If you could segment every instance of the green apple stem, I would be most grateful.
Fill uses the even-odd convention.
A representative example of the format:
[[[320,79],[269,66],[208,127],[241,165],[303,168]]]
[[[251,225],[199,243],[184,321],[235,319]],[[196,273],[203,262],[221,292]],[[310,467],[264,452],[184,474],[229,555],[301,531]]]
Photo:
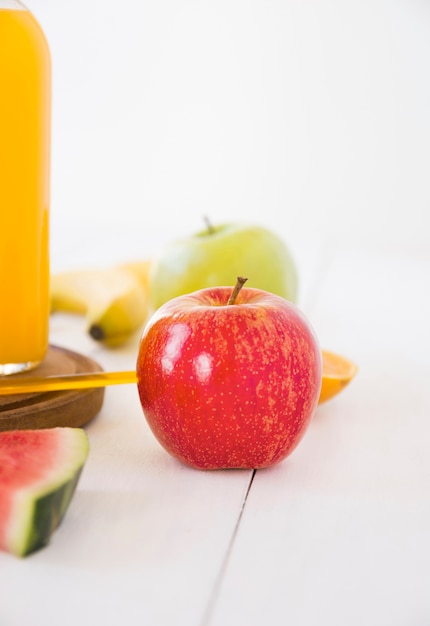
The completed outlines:
[[[232,305],[235,304],[237,297],[243,286],[248,279],[240,276],[238,278],[237,276],[237,281],[235,286],[231,294],[227,303],[228,305]]]
[[[215,229],[207,216],[204,216],[204,220],[206,224],[208,232],[208,234],[213,234],[216,232]]]

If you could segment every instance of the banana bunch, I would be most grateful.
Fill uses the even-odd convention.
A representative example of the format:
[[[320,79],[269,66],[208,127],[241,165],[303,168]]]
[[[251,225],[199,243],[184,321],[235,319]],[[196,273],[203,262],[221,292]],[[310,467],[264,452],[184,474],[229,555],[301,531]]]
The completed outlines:
[[[87,331],[92,338],[110,347],[118,346],[129,341],[134,334],[143,327],[149,312],[149,276],[150,260],[145,260],[121,264],[111,268],[90,270],[86,269],[58,273],[51,276],[50,294],[51,312],[60,311],[85,315]]]

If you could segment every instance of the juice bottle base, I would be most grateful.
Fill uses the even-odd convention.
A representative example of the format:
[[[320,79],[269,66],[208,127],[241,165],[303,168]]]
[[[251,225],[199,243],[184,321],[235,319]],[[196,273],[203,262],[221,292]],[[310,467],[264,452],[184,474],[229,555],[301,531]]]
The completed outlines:
[[[33,369],[39,365],[40,361],[28,361],[21,363],[14,363],[0,364],[0,376],[11,375],[25,372]]]

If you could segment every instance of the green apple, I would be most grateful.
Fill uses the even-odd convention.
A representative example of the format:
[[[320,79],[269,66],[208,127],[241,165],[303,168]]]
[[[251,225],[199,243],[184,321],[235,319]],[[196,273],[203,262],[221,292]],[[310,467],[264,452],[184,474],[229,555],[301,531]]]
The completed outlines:
[[[261,289],[278,295],[292,302],[297,300],[297,271],[293,258],[285,243],[270,230],[261,226],[243,223],[230,223],[211,226],[204,230],[188,237],[173,241],[163,248],[152,264],[150,276],[150,292],[151,308],[155,310],[172,298],[193,292],[200,289],[219,286],[230,286],[239,275],[247,277],[249,287]]]

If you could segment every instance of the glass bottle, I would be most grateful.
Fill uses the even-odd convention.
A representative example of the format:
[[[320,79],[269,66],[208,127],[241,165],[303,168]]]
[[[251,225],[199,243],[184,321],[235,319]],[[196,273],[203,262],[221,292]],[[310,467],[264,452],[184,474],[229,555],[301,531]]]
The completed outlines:
[[[42,29],[30,11],[17,0],[0,0],[0,374],[11,374],[33,368],[44,359],[48,346],[49,322],[49,237],[51,92],[51,62],[49,48]]]

